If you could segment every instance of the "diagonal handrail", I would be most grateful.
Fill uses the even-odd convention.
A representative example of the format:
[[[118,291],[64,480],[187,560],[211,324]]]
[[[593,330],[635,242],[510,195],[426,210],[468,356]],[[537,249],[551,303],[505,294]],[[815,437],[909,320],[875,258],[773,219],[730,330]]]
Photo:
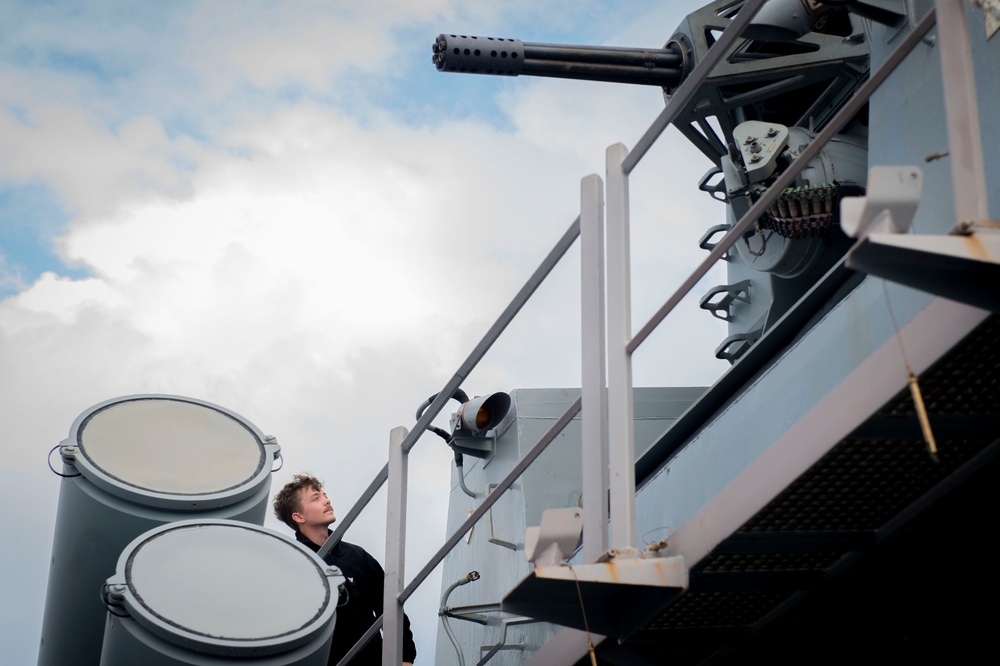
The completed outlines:
[[[581,398],[578,397],[564,412],[535,445],[518,463],[462,524],[410,582],[399,596],[399,602],[404,603],[444,557],[485,514],[503,494],[541,454],[581,409]]]
[[[937,22],[933,7],[889,55],[886,60],[855,93],[801,154],[748,210],[690,275],[625,346],[625,354],[631,355],[709,270],[739,239],[742,235],[837,132],[842,129]],[[404,455],[408,452],[466,378],[544,280],[580,234],[580,217],[577,218],[419,419],[401,445]],[[620,166],[626,175],[632,171],[669,124],[673,122],[718,62],[736,41],[764,0],[748,0],[742,9],[640,139],[635,149],[626,155]],[[403,604],[463,537],[537,458],[581,409],[581,399],[578,398],[483,502],[443,544],[398,596],[398,604]],[[346,531],[388,478],[388,464],[374,479],[319,551],[321,557],[338,543]],[[383,617],[379,617],[376,622],[340,663],[345,664],[381,629]]]
[[[433,420],[490,348],[580,235],[580,217],[578,216],[540,264],[448,382],[417,421],[401,445],[404,453],[408,453]],[[318,555],[322,558],[342,539],[344,534],[386,481],[388,477],[388,462],[373,479],[361,496],[320,548]]]
[[[559,434],[580,411],[582,404],[581,398],[577,398],[539,439],[529,451],[485,499],[481,505],[475,509],[431,558],[398,596],[398,603],[403,604],[463,537],[492,507],[534,461],[540,456]],[[365,646],[383,625],[384,612],[337,665],[344,666]]]

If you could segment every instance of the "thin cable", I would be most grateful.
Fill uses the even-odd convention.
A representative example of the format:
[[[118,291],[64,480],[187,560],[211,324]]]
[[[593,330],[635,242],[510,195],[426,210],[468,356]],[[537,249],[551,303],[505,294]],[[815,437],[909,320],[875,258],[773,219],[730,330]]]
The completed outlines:
[[[588,650],[592,666],[598,666],[595,650],[592,641],[581,591],[578,579],[575,570],[571,564],[564,564],[569,568],[574,577],[578,598],[580,603],[584,626],[587,638]]]
[[[65,478],[73,478],[81,475],[81,473],[71,474],[64,474],[56,471],[52,465],[51,460],[51,455],[55,450],[61,446],[61,444],[56,444],[49,452],[47,456],[47,462],[50,470],[55,474],[60,477]]]
[[[882,287],[888,313],[894,329],[895,335],[900,351],[907,377],[908,384],[922,432],[931,459],[935,462],[939,462],[936,443],[931,427],[927,411],[922,396],[917,376],[913,372],[907,356],[897,321],[892,308],[888,293],[886,281],[882,280]]]

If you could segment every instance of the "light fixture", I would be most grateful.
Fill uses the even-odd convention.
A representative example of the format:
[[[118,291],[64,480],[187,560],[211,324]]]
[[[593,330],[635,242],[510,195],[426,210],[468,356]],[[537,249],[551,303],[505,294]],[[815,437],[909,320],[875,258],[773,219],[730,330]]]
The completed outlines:
[[[487,438],[488,433],[499,425],[509,413],[512,398],[506,393],[500,392],[475,397],[470,399],[462,389],[456,389],[451,398],[462,403],[458,410],[452,415],[450,421],[450,432],[430,425],[427,429],[442,437],[455,452],[456,465],[461,467],[462,455],[466,454],[479,458],[488,457],[492,451],[492,443]],[[436,393],[422,403],[415,414],[418,420],[428,405],[437,397]]]
[[[492,451],[492,442],[486,438],[487,434],[502,422],[510,409],[511,399],[507,393],[499,392],[476,397],[464,403],[451,418],[452,439],[448,444],[459,454],[466,454],[480,458],[488,457]]]

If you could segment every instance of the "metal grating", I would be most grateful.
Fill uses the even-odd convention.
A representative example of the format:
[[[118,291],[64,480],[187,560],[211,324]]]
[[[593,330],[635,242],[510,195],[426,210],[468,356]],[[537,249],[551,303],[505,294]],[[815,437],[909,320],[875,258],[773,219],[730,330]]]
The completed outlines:
[[[939,442],[939,462],[935,463],[930,457],[923,441],[875,440],[848,440],[843,441],[745,525],[740,531],[757,532],[789,532],[875,530],[945,478],[988,444],[987,440],[948,440]]]
[[[755,553],[713,554],[705,558],[692,570],[692,574],[726,574],[792,572],[823,570],[835,564],[843,554],[839,552],[782,552],[778,553]]]
[[[933,614],[943,630],[963,635],[966,626],[980,626],[968,614],[981,590],[972,582],[982,580],[991,594],[1000,591],[1000,576],[970,569],[956,574],[969,589],[949,585],[917,586],[938,549],[962,548],[968,562],[978,562],[989,538],[975,518],[983,508],[997,509],[1000,464],[1000,315],[993,315],[921,376],[920,385],[938,443],[938,461],[933,461],[921,436],[909,391],[903,390],[691,570],[690,588],[623,645],[600,647],[612,663],[627,663],[627,654],[655,663],[690,664],[738,662],[759,657],[770,663],[801,663],[804,651],[864,661],[867,656],[909,654],[918,657],[931,644],[913,610],[927,603],[951,604]],[[836,626],[849,629],[849,635],[830,640]],[[876,646],[871,652],[851,652],[867,641]],[[815,641],[827,643],[822,653],[816,652]]]
[[[932,414],[956,414],[967,415],[986,414],[995,415],[1000,414],[1000,350],[997,343],[1000,338],[1000,317],[993,315],[975,330],[954,350],[927,371],[920,379],[922,393],[926,408]],[[908,391],[904,391],[886,406],[882,412],[895,415],[914,414],[913,402]]]
[[[689,628],[729,628],[755,624],[787,599],[788,595],[780,593],[747,591],[741,592],[689,593],[684,595],[647,625],[646,630],[684,629]]]

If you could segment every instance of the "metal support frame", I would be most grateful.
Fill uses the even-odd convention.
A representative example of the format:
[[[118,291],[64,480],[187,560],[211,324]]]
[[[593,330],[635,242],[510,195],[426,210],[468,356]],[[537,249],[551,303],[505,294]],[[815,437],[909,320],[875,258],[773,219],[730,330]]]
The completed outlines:
[[[606,394],[605,278],[604,271],[604,189],[602,179],[595,174],[581,180],[581,278],[582,312],[581,349],[582,353],[581,430],[583,537],[583,556],[585,561],[594,562],[608,547],[607,533],[608,517],[607,491],[608,487],[607,409]]]

